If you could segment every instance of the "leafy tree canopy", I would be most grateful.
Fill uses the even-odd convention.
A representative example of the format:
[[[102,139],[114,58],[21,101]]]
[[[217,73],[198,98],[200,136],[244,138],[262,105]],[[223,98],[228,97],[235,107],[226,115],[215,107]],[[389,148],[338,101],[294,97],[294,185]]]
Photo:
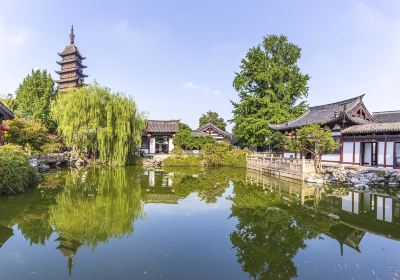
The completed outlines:
[[[142,114],[138,110],[134,101],[117,93],[112,93],[110,89],[101,87],[96,83],[89,86],[71,90],[67,93],[58,95],[52,106],[51,114],[58,125],[58,131],[64,139],[66,145],[93,158],[97,159],[102,163],[110,165],[126,165],[133,162],[135,153],[140,146],[141,142],[141,134],[144,127],[144,119]]]
[[[12,120],[5,121],[11,128],[9,132],[5,133],[4,138],[7,143],[18,145],[22,146],[26,151],[42,151],[42,146],[49,142],[48,135],[48,131],[46,127],[41,122],[33,120],[27,120],[20,118],[16,118]]]
[[[203,114],[202,115],[199,120],[199,127],[200,127],[208,123],[212,123],[213,124],[219,128],[225,131],[226,129],[226,124],[225,120],[221,117],[219,115],[217,112],[208,111],[207,113]]]
[[[304,155],[307,154],[311,154],[314,159],[314,161],[317,172],[321,171],[321,167],[322,155],[324,154],[333,152],[339,145],[332,136],[330,130],[325,130],[321,128],[319,124],[312,124],[301,128],[296,131],[296,137],[292,139],[290,137],[286,137],[287,148],[291,151],[300,153]]]
[[[55,89],[54,82],[46,70],[32,70],[31,74],[27,76],[19,86],[16,92],[15,106],[18,114],[25,119],[41,121],[50,131],[55,130],[55,124],[50,115],[50,108],[51,100],[55,94]]]
[[[215,139],[214,139],[210,136],[201,136],[195,137],[192,132],[192,131],[188,125],[182,124],[184,125],[180,125],[180,129],[179,130],[176,134],[174,140],[174,145],[180,148],[185,149],[199,149],[204,145],[210,143],[215,143]]]
[[[306,107],[306,103],[301,100],[307,96],[308,90],[307,83],[310,77],[301,73],[300,69],[297,64],[302,50],[296,45],[288,41],[285,36],[269,35],[264,38],[263,42],[259,45],[250,49],[241,63],[239,72],[235,74],[233,85],[239,96],[239,102],[232,102],[234,107],[232,121],[234,124],[233,134],[239,145],[246,146],[264,146],[272,141],[274,132],[270,130],[269,125],[283,122],[296,117],[303,113]]]

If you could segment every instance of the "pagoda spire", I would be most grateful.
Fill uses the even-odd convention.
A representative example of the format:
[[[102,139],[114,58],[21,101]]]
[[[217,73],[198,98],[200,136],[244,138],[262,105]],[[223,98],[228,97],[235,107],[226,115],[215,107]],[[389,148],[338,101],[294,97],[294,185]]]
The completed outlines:
[[[70,36],[70,44],[73,45],[74,43],[75,34],[74,33],[74,28],[72,24],[71,28],[71,32],[69,36]]]
[[[55,72],[60,75],[60,79],[55,81],[59,86],[60,92],[71,88],[76,88],[80,87],[84,85],[84,78],[88,77],[83,73],[83,69],[87,66],[83,65],[83,61],[86,58],[80,54],[78,47],[74,43],[75,36],[74,32],[74,28],[72,24],[69,38],[70,36],[70,44],[65,47],[63,51],[57,54],[61,57],[61,61],[56,61],[61,67],[61,69]]]

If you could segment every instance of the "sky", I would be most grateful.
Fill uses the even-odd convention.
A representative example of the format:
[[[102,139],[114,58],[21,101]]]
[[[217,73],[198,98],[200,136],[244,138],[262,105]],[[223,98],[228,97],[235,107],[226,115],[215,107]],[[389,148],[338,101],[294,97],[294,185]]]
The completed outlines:
[[[234,75],[248,49],[261,43],[264,36],[271,34],[282,34],[303,49],[299,63],[302,73],[310,74],[308,101],[310,105],[318,105],[365,94],[364,102],[371,112],[400,109],[399,96],[400,66],[400,0],[373,1],[349,0],[286,0],[278,1],[256,0],[119,0],[108,1],[80,0],[0,0],[0,96],[13,93],[31,69],[46,69],[56,79],[58,54],[69,42],[69,32],[72,23],[75,29],[75,43],[86,58],[88,82],[95,80],[101,85],[132,97],[149,119],[179,119],[194,128],[198,128],[198,120],[201,114],[210,110],[218,112],[226,121],[232,118],[232,106],[230,100],[237,101],[238,97],[232,86]]]

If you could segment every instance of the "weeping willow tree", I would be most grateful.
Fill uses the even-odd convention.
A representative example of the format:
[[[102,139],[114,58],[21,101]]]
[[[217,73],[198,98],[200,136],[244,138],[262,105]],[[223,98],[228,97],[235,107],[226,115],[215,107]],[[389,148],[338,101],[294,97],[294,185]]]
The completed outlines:
[[[49,210],[50,216],[50,224],[54,225],[54,229],[64,240],[75,241],[79,244],[84,244],[94,248],[100,243],[107,242],[111,238],[120,238],[130,235],[133,231],[135,221],[143,216],[143,206],[141,200],[141,189],[136,180],[136,176],[131,176],[130,169],[122,168],[97,168],[81,170],[74,170],[65,176],[65,186],[62,192],[58,194],[55,200],[55,204],[51,206]]]
[[[73,89],[65,93],[58,95],[52,106],[51,112],[54,119],[58,125],[58,131],[64,139],[66,145],[76,151],[85,153],[89,157],[99,160],[103,164],[123,166],[132,163],[135,153],[140,146],[141,142],[141,134],[144,127],[144,117],[138,110],[134,101],[117,93],[112,93],[110,89],[101,87],[96,83],[91,85],[77,89]]]

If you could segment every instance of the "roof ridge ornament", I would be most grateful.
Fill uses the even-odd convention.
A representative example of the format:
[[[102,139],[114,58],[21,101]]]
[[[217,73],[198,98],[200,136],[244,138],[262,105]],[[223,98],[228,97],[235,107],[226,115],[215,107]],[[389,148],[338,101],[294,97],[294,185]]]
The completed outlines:
[[[75,39],[74,28],[72,24],[71,28],[71,32],[69,36],[70,36],[70,44],[73,45],[74,45],[74,37]]]

